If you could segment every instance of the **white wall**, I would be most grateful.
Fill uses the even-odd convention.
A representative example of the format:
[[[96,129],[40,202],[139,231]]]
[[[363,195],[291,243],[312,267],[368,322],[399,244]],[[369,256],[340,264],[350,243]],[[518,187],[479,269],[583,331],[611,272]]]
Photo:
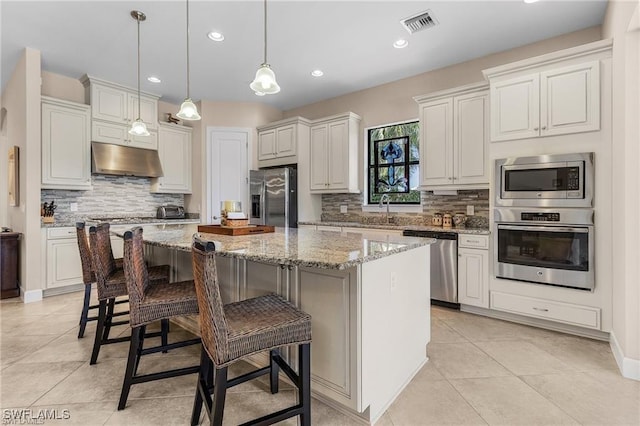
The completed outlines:
[[[640,229],[638,217],[640,206],[640,175],[639,171],[640,157],[639,139],[640,135],[639,81],[640,77],[639,57],[640,45],[640,2],[611,0],[608,5],[603,27],[603,36],[614,40],[613,53],[613,143],[612,147],[614,162],[612,173],[613,209],[616,214],[616,225],[613,229],[613,306],[612,349],[623,375],[640,380],[640,274],[638,241],[640,241]]]
[[[41,298],[41,263],[40,247],[41,243],[40,212],[41,152],[40,74],[41,66],[40,51],[26,47],[2,95],[2,107],[7,109],[6,136],[8,146],[18,146],[20,150],[19,168],[20,201],[19,206],[13,207],[4,204],[6,213],[6,225],[23,234],[21,242],[21,254],[20,277],[22,291],[26,293],[24,300]],[[6,152],[1,161],[6,161]]]

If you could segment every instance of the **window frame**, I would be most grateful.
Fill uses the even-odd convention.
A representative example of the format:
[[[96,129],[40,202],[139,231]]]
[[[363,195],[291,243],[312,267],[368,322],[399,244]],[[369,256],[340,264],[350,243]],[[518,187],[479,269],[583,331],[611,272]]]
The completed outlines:
[[[363,197],[362,204],[363,212],[375,212],[379,211],[379,202],[369,203],[369,179],[370,167],[369,134],[370,130],[391,126],[415,123],[419,125],[420,122],[418,117],[410,119],[389,123],[385,123],[369,126],[363,129],[363,174],[364,183],[363,188]],[[389,202],[390,211],[396,212],[415,213],[419,213],[423,212],[423,203],[422,192],[419,188],[415,189],[420,192],[420,199],[419,203],[399,203]],[[418,180],[420,176],[420,154],[419,152],[418,168]]]

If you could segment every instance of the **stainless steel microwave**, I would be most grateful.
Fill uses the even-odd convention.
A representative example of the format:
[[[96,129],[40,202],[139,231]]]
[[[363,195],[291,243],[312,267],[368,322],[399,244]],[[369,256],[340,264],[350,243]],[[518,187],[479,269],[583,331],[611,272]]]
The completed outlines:
[[[594,174],[593,153],[575,153],[571,154],[546,155],[526,157],[515,157],[495,160],[495,183],[496,195],[495,204],[499,207],[585,207],[589,208],[593,207],[593,196]]]

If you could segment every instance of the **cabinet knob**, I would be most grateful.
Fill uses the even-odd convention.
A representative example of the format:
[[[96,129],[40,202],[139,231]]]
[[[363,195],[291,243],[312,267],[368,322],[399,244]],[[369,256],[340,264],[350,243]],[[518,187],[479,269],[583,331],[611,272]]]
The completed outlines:
[[[546,130],[547,128],[548,127],[544,126],[543,125],[542,130]]]
[[[537,131],[540,129],[538,127],[533,127],[535,128],[532,130]]]
[[[453,178],[452,177],[448,177],[448,180],[453,180]]]

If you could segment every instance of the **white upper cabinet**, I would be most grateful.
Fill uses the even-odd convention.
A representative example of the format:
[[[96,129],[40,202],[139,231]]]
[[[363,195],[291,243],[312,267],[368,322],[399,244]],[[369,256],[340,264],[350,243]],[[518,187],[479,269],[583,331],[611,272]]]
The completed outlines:
[[[491,116],[491,141],[502,141],[596,131],[600,129],[600,62],[596,60],[576,63],[575,53],[568,56],[568,63],[562,61],[560,57],[554,57],[547,61],[541,60],[531,63],[537,58],[483,71],[490,82]],[[588,51],[578,53],[585,55]]]
[[[191,176],[192,170],[192,129],[188,127],[171,124],[160,124],[158,134],[158,151],[163,171],[163,176],[152,180],[151,192],[162,193],[180,193],[184,194],[192,192],[192,180]]]
[[[487,85],[483,83],[465,86],[414,98],[419,104],[420,130],[420,160],[421,188],[429,190],[434,189],[488,188],[490,174],[488,164],[488,94]]]
[[[48,97],[42,97],[42,162],[41,189],[60,189],[83,190],[91,189],[90,141],[90,106],[56,99]]]
[[[358,185],[358,140],[359,126],[361,118],[355,114],[350,112],[313,121],[311,126],[310,159],[310,192],[315,193],[338,193],[359,192]]]
[[[298,163],[298,145],[307,143],[309,136],[309,121],[301,117],[293,117],[293,118],[282,120],[263,126],[257,128],[258,132],[258,155],[259,167],[266,167]]]
[[[140,94],[140,118],[146,125],[150,133],[150,136],[133,136],[128,133],[130,126],[138,117],[138,98],[136,90],[87,76],[84,76],[81,81],[85,87],[85,97],[87,102],[91,104],[91,141],[123,145],[154,150],[158,148],[158,108],[157,104],[159,97],[148,94]]]

